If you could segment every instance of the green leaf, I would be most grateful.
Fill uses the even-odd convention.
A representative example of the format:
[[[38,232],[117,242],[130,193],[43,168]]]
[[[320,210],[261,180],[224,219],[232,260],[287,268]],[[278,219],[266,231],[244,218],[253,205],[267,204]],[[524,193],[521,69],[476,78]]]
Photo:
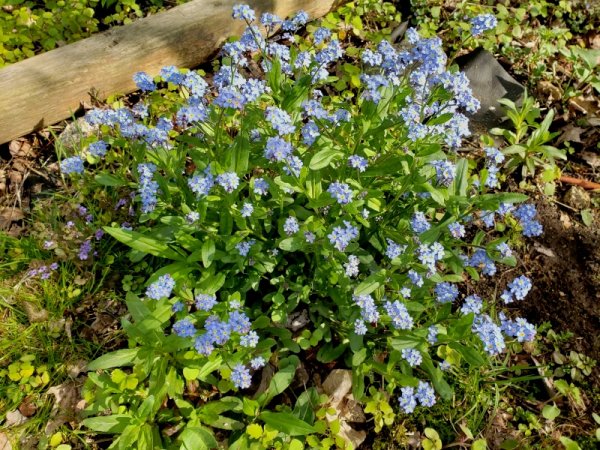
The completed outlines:
[[[560,415],[561,412],[559,408],[555,405],[545,405],[542,411],[542,416],[546,419],[551,421],[553,420]]]
[[[591,227],[593,223],[594,219],[594,217],[591,209],[585,209],[581,211],[581,215],[583,223],[588,227]]]
[[[294,252],[300,249],[301,249],[304,244],[304,240],[299,238],[300,237],[290,237],[285,239],[284,239],[279,243],[279,247],[280,249],[285,251]]]
[[[451,342],[447,345],[453,349],[460,353],[467,363],[475,367],[479,367],[485,364],[486,361],[481,355],[475,348],[465,346],[460,344],[456,342]]]
[[[203,243],[202,248],[202,261],[205,268],[208,268],[212,263],[214,257],[215,251],[215,245],[213,240],[209,238],[208,240]]]
[[[317,360],[322,363],[328,363],[337,359],[342,355],[348,346],[347,342],[334,347],[332,343],[327,343],[321,347],[317,353]]]
[[[484,439],[479,439],[475,441],[474,441],[471,447],[471,450],[486,450],[487,448],[487,441]]]
[[[104,230],[118,241],[138,251],[156,256],[179,261],[185,260],[185,257],[181,255],[172,249],[165,243],[152,238],[150,238],[138,232],[114,227],[104,227]]]
[[[581,450],[580,446],[576,442],[569,438],[564,436],[560,437],[560,442],[565,446],[565,450]]]
[[[460,159],[456,165],[456,175],[452,184],[451,189],[454,195],[461,197],[465,197],[467,192],[468,182],[468,160],[464,159]]]
[[[115,187],[127,185],[127,180],[121,178],[114,175],[102,172],[104,173],[96,174],[94,178],[97,183],[103,186]]]
[[[312,170],[318,170],[328,166],[334,159],[344,156],[344,153],[338,150],[330,149],[325,149],[316,153],[311,159],[308,167]]]
[[[131,416],[126,414],[116,414],[114,415],[104,416],[88,418],[83,420],[82,424],[92,430],[105,433],[117,434],[123,432],[123,431],[131,421]]]
[[[88,364],[88,370],[93,371],[93,370],[104,369],[132,365],[139,353],[140,347],[136,348],[128,349],[122,349],[101,356],[95,360]]]
[[[274,397],[280,394],[289,387],[295,376],[296,370],[300,360],[296,356],[292,356],[288,359],[289,363],[278,371],[273,377],[266,392],[258,399],[259,403],[263,406],[267,405]]]
[[[180,439],[182,442],[183,449],[188,450],[206,450],[216,448],[218,444],[212,433],[206,429],[201,427],[192,427],[188,426],[181,434]]]
[[[383,276],[381,272],[370,275],[369,277],[368,277],[355,288],[354,293],[356,296],[369,294],[376,290],[376,289],[380,287]]]
[[[273,428],[290,436],[301,436],[317,432],[314,427],[289,413],[264,411],[259,416],[260,419]]]

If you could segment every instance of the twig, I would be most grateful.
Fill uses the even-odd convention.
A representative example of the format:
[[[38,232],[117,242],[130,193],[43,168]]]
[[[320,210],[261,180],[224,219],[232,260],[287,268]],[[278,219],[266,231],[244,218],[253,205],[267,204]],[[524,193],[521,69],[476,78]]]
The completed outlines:
[[[572,177],[563,175],[559,179],[559,181],[569,184],[579,186],[584,189],[593,190],[600,189],[600,184],[593,182]]]

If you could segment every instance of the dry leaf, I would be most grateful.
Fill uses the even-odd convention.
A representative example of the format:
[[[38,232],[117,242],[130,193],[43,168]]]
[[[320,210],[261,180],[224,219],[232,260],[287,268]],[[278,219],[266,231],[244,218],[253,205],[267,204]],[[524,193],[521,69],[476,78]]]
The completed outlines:
[[[582,143],[581,136],[586,130],[586,129],[579,127],[573,125],[573,124],[569,124],[564,127],[561,136],[558,138],[557,143],[560,144],[566,141],[574,143]]]
[[[30,323],[43,322],[47,321],[49,316],[48,311],[44,309],[39,307],[28,301],[23,301],[22,305],[28,318]]]
[[[570,109],[588,115],[595,115],[600,109],[600,105],[597,100],[592,97],[587,97],[580,96],[569,99],[568,104]]]
[[[32,417],[37,411],[37,406],[33,401],[33,397],[29,396],[22,401],[23,402],[19,405],[18,409],[21,414],[26,417]]]
[[[0,450],[12,450],[12,445],[8,437],[5,433],[0,432]]]
[[[6,413],[6,417],[5,421],[4,426],[8,427],[21,425],[22,424],[28,421],[28,419],[24,416],[23,416],[19,410],[13,410],[15,411],[10,411]]]
[[[19,221],[24,219],[25,215],[21,209],[14,207],[5,207],[0,209],[0,229],[8,229],[13,222]]]
[[[9,146],[9,151],[12,157],[25,157],[33,154],[34,153],[30,142],[25,139],[19,139],[10,141]]]
[[[551,102],[561,99],[563,93],[561,89],[548,81],[542,80],[538,85],[538,89],[542,94],[546,95]]]
[[[578,154],[580,155],[582,159],[588,163],[591,167],[595,169],[599,167],[600,167],[600,155],[597,153],[589,151],[582,151],[582,152]]]
[[[79,414],[85,407],[85,402],[80,402],[80,394],[79,390],[81,383],[75,381],[71,381],[52,387],[47,391],[48,395],[54,395],[55,401],[50,416],[51,418],[48,422],[45,429],[45,433],[49,435],[53,434],[59,427],[65,423],[73,420],[77,420]]]
[[[534,247],[536,251],[546,256],[554,258],[556,255],[553,251],[553,250],[541,245],[537,243],[534,243]]]

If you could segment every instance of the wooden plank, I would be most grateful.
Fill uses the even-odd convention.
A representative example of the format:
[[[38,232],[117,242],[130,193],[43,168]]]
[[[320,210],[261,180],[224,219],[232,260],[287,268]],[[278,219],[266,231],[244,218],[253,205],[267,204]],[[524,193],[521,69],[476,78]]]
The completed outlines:
[[[0,69],[0,143],[4,143],[30,132],[38,130],[67,118],[80,107],[81,102],[89,99],[89,92],[94,89],[101,99],[115,93],[127,93],[136,90],[131,76],[138,71],[145,71],[154,76],[163,66],[194,67],[208,60],[229,36],[241,34],[245,26],[244,22],[231,19],[232,6],[239,3],[247,3],[257,11],[257,16],[263,12],[272,12],[284,18],[302,9],[314,18],[324,15],[334,6],[337,0],[258,0],[243,2],[239,0],[195,0],[165,12],[142,19],[128,25],[117,27],[78,42],[33,57]]]

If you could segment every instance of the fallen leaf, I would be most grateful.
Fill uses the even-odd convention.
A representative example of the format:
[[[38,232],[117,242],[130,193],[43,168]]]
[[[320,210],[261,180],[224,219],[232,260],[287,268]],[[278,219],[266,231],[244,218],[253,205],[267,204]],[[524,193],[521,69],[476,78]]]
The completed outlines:
[[[538,85],[538,90],[543,94],[547,96],[549,101],[553,102],[562,98],[563,93],[561,89],[550,82],[545,80],[541,80]]]
[[[23,157],[31,155],[34,153],[31,146],[30,142],[25,139],[18,139],[16,140],[10,141],[9,146],[9,151],[12,157]]]
[[[569,99],[568,104],[570,109],[574,110],[587,115],[594,115],[600,110],[600,106],[597,101],[592,97],[587,97],[580,96]]]
[[[14,207],[5,207],[0,209],[0,229],[8,229],[13,222],[19,221],[24,219],[25,215],[21,209]]]
[[[12,445],[8,437],[5,433],[1,432],[0,433],[0,450],[12,450]]]
[[[17,410],[13,410],[15,411],[10,411],[6,413],[6,417],[5,421],[4,426],[8,427],[21,425],[22,424],[28,421],[28,419]]]
[[[557,143],[560,144],[566,141],[573,143],[582,143],[581,134],[587,130],[580,127],[574,126],[573,124],[569,124],[564,127],[561,136],[558,138]]]
[[[580,155],[582,159],[588,163],[591,167],[595,169],[595,168],[600,167],[600,155],[594,152],[588,151],[582,151],[582,152],[578,154]]]
[[[27,396],[22,402],[19,406],[18,409],[21,414],[26,417],[32,417],[37,411],[37,406],[34,402],[33,404],[33,399],[31,396]]]
[[[49,316],[48,311],[44,309],[39,307],[28,301],[23,301],[22,305],[28,318],[30,323],[43,322],[47,321]]]
[[[553,251],[553,250],[541,245],[537,243],[534,243],[534,247],[536,251],[546,256],[554,258],[556,255]]]
[[[81,383],[76,381],[71,381],[49,388],[46,394],[55,396],[55,401],[50,414],[50,419],[46,425],[45,431],[46,435],[51,435],[62,425],[67,422],[77,419],[79,414],[86,405],[80,401],[80,389]]]

